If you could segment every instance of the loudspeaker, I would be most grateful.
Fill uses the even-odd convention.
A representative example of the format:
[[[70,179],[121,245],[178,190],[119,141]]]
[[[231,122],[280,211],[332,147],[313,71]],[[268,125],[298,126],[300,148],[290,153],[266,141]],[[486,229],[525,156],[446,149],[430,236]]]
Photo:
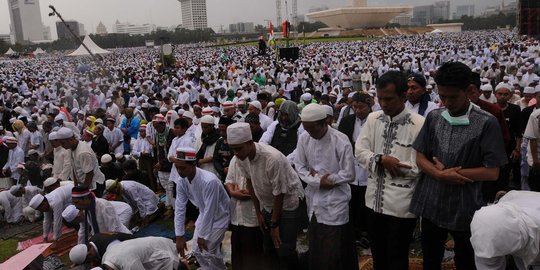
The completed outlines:
[[[282,59],[286,59],[289,61],[294,61],[298,59],[299,57],[300,52],[298,47],[292,47],[288,48],[280,48],[279,51],[279,57]]]

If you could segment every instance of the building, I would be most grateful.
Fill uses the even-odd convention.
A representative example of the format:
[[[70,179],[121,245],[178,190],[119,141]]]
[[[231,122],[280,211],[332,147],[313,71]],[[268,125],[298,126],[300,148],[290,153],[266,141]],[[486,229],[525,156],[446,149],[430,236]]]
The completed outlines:
[[[391,22],[392,23],[398,24],[402,26],[408,26],[412,25],[412,15],[410,14],[403,14],[395,17]]]
[[[253,33],[254,31],[254,23],[250,22],[238,22],[240,23],[230,24],[229,27],[229,32],[232,33]]]
[[[83,24],[73,20],[68,20],[70,21],[65,21],[65,24],[60,21],[56,22],[56,26],[58,39],[68,39],[72,38],[72,36],[69,30],[70,28],[76,36],[80,37],[85,35],[84,26]]]
[[[450,18],[450,1],[438,1],[434,3],[433,11],[433,15],[432,22],[435,22],[443,20],[449,20]]]
[[[538,38],[540,37],[540,1],[536,0],[519,0],[519,7],[518,26],[520,35],[526,35]]]
[[[11,25],[10,26],[11,33],[14,37],[15,42],[24,43],[24,42],[44,40],[44,31],[39,3],[39,0],[8,0]]]
[[[106,26],[100,21],[97,27],[96,28],[96,34],[99,35],[107,35],[108,33]]]
[[[205,29],[208,27],[207,23],[207,19],[206,0],[179,0],[181,4],[182,16],[182,25],[187,29],[192,30],[201,29]]]
[[[474,17],[475,13],[475,5],[473,4],[469,5],[462,5],[456,6],[456,12],[453,19],[459,19],[463,17],[463,16]]]
[[[50,26],[47,26],[43,25],[42,29],[43,37],[43,41],[52,41],[51,29]]]
[[[506,15],[513,13],[517,13],[518,9],[518,4],[516,1],[505,4],[505,1],[502,1],[501,5],[487,6],[482,16],[487,17],[495,15],[497,15],[500,13],[502,13]]]
[[[148,24],[136,25],[128,23],[122,23],[117,20],[115,24],[113,26],[113,33],[121,34],[138,35],[144,35],[149,34],[156,31],[156,26],[152,24]]]
[[[11,37],[11,35],[9,34],[0,34],[0,41],[4,42],[6,44],[13,44]]]
[[[424,25],[431,24],[433,21],[434,6],[432,5],[425,5],[423,6],[417,6],[413,8],[413,16],[412,21],[414,25]]]

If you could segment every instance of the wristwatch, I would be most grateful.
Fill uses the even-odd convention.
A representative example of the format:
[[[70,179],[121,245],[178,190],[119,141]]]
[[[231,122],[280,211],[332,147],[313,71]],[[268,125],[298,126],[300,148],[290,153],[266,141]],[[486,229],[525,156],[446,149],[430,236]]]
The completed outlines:
[[[271,222],[270,224],[270,228],[273,229],[277,228],[278,226],[279,228],[279,223],[277,222]]]
[[[382,160],[382,154],[377,154],[376,156],[375,154],[375,158],[374,160],[376,164],[380,164]]]

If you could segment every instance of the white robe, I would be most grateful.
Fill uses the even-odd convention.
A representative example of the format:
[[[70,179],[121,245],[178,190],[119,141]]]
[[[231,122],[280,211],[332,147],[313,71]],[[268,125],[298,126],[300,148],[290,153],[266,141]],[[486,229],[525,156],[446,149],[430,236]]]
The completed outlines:
[[[0,192],[0,205],[3,209],[4,213],[3,214],[3,219],[8,223],[16,223],[20,221],[24,218],[22,213],[23,203],[23,199],[20,197],[16,197],[11,194],[9,190],[4,191]]]
[[[73,175],[73,170],[71,162],[71,150],[66,149],[60,146],[53,149],[53,157],[54,157],[52,174],[54,178],[59,179],[62,181],[72,180],[73,178],[72,173]]]
[[[158,210],[159,199],[155,193],[147,187],[137,182],[133,181],[121,181],[122,191],[123,197],[126,203],[128,203],[132,208],[134,213],[138,212],[141,218],[145,218],[145,217],[154,213]]]
[[[116,211],[115,207],[109,201],[100,198],[96,198],[96,218],[100,234],[101,233],[110,232],[131,234],[131,232],[120,220]],[[85,224],[84,219],[80,224],[80,228],[78,232],[78,243],[80,244],[85,242],[85,232],[86,228]],[[88,232],[88,238],[95,234],[94,228],[90,228],[92,229]],[[89,214],[88,224],[92,227],[91,217]]]
[[[102,263],[114,269],[145,270],[170,270],[177,269],[179,262],[178,254],[174,242],[169,239],[161,237],[146,237],[129,240],[127,240],[109,247],[103,256]]]
[[[57,240],[61,236],[62,224],[62,212],[67,206],[71,204],[72,200],[71,194],[73,185],[65,185],[57,188],[50,193],[44,196],[48,201],[50,207],[49,211],[44,213],[43,230],[43,237],[47,238],[52,228],[53,234],[53,240]]]
[[[6,163],[3,168],[4,169],[9,169],[11,172],[11,178],[16,180],[18,182],[20,175],[18,171],[17,167],[19,164],[24,162],[25,155],[23,150],[18,146],[13,149],[10,149],[8,155],[8,159]]]

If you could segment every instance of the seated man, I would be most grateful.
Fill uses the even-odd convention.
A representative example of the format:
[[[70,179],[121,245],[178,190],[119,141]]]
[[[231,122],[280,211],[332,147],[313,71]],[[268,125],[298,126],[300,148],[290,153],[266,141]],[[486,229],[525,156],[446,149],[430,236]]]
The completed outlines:
[[[21,185],[15,185],[10,188],[10,192],[13,196],[17,197],[22,198],[22,208],[23,214],[28,221],[33,222],[41,216],[41,214],[30,207],[29,208],[29,204],[32,198],[36,195],[42,193],[42,191],[40,188],[33,186],[28,186],[24,187]]]
[[[22,212],[22,198],[18,197],[12,195],[9,190],[5,190],[0,192],[0,213],[3,213],[3,215],[0,215],[0,220],[12,224],[20,222],[24,219]]]
[[[502,270],[506,269],[506,256],[512,255],[518,270],[534,269],[540,269],[540,208],[537,207],[540,200],[540,194],[537,192],[523,191],[511,191],[500,199],[498,203],[489,206],[483,207],[475,213],[471,225],[471,243],[474,248],[476,268],[484,270]]]
[[[130,205],[133,209],[133,213],[137,213],[143,225],[150,223],[158,217],[159,211],[159,199],[155,193],[151,189],[146,186],[134,181],[122,181],[106,180],[106,190],[109,194],[117,196],[116,200],[122,200]]]

